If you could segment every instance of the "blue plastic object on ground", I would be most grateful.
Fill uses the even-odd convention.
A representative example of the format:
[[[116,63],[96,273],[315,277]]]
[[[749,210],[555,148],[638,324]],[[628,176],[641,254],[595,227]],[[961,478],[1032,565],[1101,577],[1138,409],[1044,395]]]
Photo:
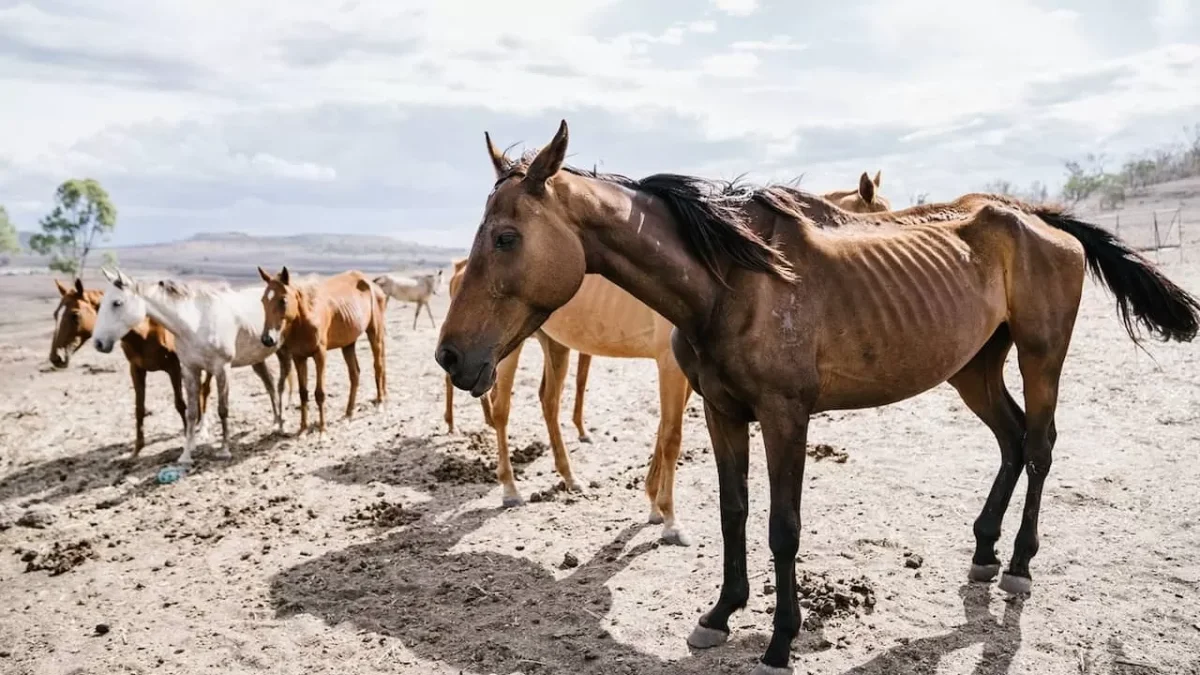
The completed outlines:
[[[180,467],[174,467],[171,466],[160,469],[157,475],[157,482],[160,484],[168,484],[176,482],[185,475],[185,470]]]

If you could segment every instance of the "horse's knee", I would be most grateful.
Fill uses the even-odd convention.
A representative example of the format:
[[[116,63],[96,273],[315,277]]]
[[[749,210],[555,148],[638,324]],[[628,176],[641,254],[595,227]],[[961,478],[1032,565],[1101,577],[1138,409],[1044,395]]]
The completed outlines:
[[[323,388],[318,387],[314,392],[314,396],[315,400],[318,405],[323,405],[326,399],[326,395]]]
[[[799,546],[799,534],[800,522],[798,516],[789,510],[773,510],[769,519],[769,546],[776,560],[794,558]]]

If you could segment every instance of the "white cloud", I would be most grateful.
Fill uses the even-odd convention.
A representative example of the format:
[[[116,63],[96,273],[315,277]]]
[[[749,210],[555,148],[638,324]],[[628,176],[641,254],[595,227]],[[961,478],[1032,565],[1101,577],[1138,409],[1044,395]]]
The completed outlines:
[[[759,5],[758,0],[712,0],[712,5],[716,7],[718,10],[734,16],[746,16],[752,14],[759,9]]]
[[[20,130],[0,136],[0,192],[9,205],[43,203],[63,177],[86,171],[121,185],[123,215],[167,206],[154,194],[171,193],[180,220],[200,227],[220,205],[255,203],[255,210],[224,211],[226,217],[317,212],[331,214],[376,194],[429,193],[456,206],[445,212],[403,201],[372,204],[360,223],[455,223],[479,207],[472,177],[487,176],[477,148],[482,130],[509,131],[503,142],[543,143],[561,115],[572,123],[573,149],[583,166],[600,159],[613,171],[692,169],[731,177],[745,171],[807,175],[806,185],[841,187],[871,165],[886,169],[891,187],[948,195],[976,188],[976,176],[1052,179],[1062,158],[1112,144],[1173,140],[1182,121],[1200,122],[1200,35],[1189,3],[1158,0],[1138,28],[1154,45],[1092,32],[1103,5],[1084,18],[1048,0],[851,0],[816,15],[797,3],[724,0],[705,5],[608,0],[518,0],[492,5],[468,0],[316,0],[283,5],[269,0],[199,0],[149,4],[135,0],[41,0],[37,3],[0,3],[0,128]],[[683,134],[651,156],[609,148],[665,133]],[[31,206],[17,214],[27,224],[38,217]]]

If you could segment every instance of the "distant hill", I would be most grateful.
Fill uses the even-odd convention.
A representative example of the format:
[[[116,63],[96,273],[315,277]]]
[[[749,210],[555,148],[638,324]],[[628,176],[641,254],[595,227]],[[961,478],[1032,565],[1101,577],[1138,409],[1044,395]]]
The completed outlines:
[[[385,236],[348,234],[304,234],[285,236],[260,236],[234,232],[198,234],[180,241],[131,246],[99,248],[89,258],[89,267],[96,268],[106,252],[113,252],[122,268],[133,270],[149,270],[183,276],[224,277],[230,279],[257,278],[256,266],[274,270],[284,265],[296,273],[334,274],[351,268],[370,273],[389,271],[414,271],[448,267],[453,259],[467,255],[465,250],[422,245]],[[28,253],[10,258],[11,266],[44,266],[45,258]],[[25,248],[32,233],[20,232],[20,239]]]

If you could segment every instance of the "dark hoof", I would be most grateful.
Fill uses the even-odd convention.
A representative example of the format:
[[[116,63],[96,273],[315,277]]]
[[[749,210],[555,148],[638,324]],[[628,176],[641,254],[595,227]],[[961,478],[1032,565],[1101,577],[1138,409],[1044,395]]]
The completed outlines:
[[[1000,572],[1000,563],[986,565],[972,564],[968,576],[969,580],[975,582],[991,582]]]
[[[590,444],[594,442],[589,435],[583,434],[585,435],[580,435],[578,439],[580,443]]]
[[[729,636],[728,632],[710,628],[701,625],[697,625],[687,639],[688,645],[696,649],[709,649],[722,645],[728,640]]]
[[[524,504],[524,500],[519,496],[506,496],[502,498],[502,506],[505,508],[513,508],[521,506]]]
[[[1031,593],[1032,586],[1032,582],[1031,578],[1014,575],[1007,572],[1001,575],[999,586],[1001,590],[1014,595],[1027,595]]]

